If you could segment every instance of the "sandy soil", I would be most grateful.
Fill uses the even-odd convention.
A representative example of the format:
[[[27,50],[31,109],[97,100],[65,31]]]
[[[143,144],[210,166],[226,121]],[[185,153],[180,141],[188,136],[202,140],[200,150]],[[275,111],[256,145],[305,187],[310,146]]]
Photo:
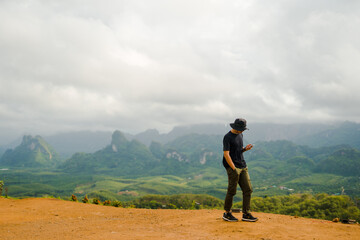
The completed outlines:
[[[16,200],[0,198],[0,239],[4,240],[15,239],[143,239],[260,239],[264,240],[277,239],[360,239],[360,224],[350,224],[334,223],[329,221],[294,217],[281,215],[260,213],[252,213],[260,220],[256,223],[240,222],[226,222],[221,219],[223,211],[219,210],[164,210],[130,209],[119,208],[51,199],[28,199]],[[240,217],[240,212],[233,215]]]

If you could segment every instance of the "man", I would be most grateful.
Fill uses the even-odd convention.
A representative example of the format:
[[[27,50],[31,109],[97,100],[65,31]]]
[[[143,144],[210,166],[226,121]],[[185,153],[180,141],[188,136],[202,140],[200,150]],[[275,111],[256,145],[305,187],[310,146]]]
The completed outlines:
[[[238,221],[238,219],[232,215],[231,210],[233,202],[233,197],[235,196],[237,188],[237,184],[239,184],[243,194],[243,214],[242,221],[256,222],[258,219],[252,216],[250,212],[250,202],[252,190],[252,187],[246,163],[243,156],[243,152],[247,151],[252,149],[253,145],[249,144],[245,147],[243,147],[243,131],[247,130],[246,125],[246,119],[239,118],[229,125],[233,128],[223,137],[223,149],[224,153],[223,158],[223,164],[226,169],[228,177],[228,187],[226,196],[225,200],[224,209],[226,211],[223,215],[223,219],[226,221]]]

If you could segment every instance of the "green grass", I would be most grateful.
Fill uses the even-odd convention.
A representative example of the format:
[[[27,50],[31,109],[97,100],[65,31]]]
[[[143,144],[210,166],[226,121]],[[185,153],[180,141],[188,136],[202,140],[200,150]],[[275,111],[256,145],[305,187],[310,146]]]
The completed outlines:
[[[295,179],[288,182],[290,184],[300,184],[319,185],[337,185],[343,181],[345,177],[341,176],[332,174],[328,174],[322,173],[323,174],[317,173],[317,174],[313,174],[309,176],[300,177]]]

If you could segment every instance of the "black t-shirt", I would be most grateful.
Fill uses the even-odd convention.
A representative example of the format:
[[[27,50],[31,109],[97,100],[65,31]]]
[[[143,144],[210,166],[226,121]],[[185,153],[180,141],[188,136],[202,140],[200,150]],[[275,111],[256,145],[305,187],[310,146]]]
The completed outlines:
[[[230,151],[230,156],[236,168],[246,168],[246,163],[243,156],[243,137],[242,133],[238,134],[235,134],[230,131],[224,136],[223,141],[223,151]],[[229,168],[230,167],[226,161],[225,157],[223,157],[223,164],[225,168]]]

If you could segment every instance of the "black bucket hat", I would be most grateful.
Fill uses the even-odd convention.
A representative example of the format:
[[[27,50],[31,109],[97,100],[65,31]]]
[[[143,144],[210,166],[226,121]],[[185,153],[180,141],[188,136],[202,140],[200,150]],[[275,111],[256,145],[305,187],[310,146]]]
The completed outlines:
[[[239,119],[235,119],[234,123],[230,123],[230,126],[234,129],[238,131],[241,131],[248,130],[248,128],[246,128],[246,120],[242,118],[237,118]]]

